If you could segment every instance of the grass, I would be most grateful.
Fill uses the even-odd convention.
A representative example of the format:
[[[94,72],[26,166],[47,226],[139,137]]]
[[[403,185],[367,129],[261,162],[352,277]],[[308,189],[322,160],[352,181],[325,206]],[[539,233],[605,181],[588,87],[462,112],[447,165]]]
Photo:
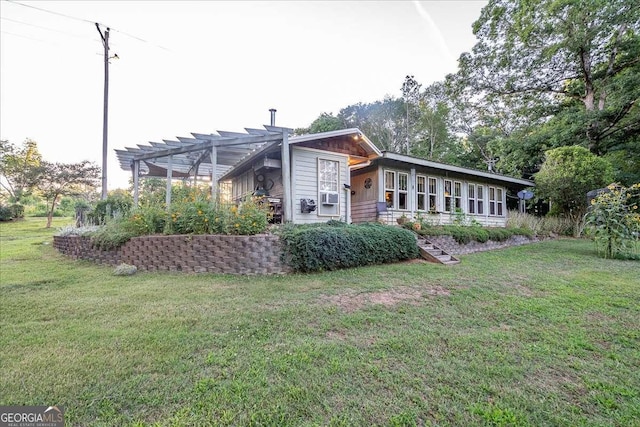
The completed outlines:
[[[0,366],[0,405],[64,405],[68,426],[344,425],[535,426],[553,425],[640,426],[640,262],[598,259],[591,241],[564,239],[460,257],[463,263],[453,267],[414,262],[288,277],[245,277],[146,273],[128,277],[111,276],[113,268],[69,260],[51,248],[53,230],[45,230],[43,219],[0,225]],[[55,219],[57,227],[69,220]]]

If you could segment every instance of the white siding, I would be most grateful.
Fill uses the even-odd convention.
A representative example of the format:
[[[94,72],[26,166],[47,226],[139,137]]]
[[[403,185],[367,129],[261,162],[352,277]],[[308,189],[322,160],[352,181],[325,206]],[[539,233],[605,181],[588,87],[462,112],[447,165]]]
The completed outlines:
[[[344,221],[346,216],[346,194],[343,184],[350,184],[347,156],[335,153],[299,147],[292,147],[292,181],[293,203],[293,222],[298,224],[324,222],[332,219]],[[339,162],[339,180],[338,185],[339,203],[334,214],[322,215],[323,208],[320,199],[318,184],[318,159],[330,160]],[[301,213],[300,202],[302,198],[309,198],[315,200],[317,208],[315,212],[307,213]]]

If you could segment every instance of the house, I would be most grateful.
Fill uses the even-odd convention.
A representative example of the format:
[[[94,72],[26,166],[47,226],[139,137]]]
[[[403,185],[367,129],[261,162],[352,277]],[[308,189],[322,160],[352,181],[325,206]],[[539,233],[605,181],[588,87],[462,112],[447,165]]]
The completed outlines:
[[[222,186],[229,189],[231,200],[238,201],[249,195],[264,196],[271,206],[276,220],[300,224],[325,222],[331,219],[355,223],[377,221],[393,224],[401,217],[415,218],[419,215],[441,224],[451,223],[461,213],[487,226],[505,226],[507,215],[506,195],[534,185],[532,181],[489,172],[449,165],[395,153],[381,151],[357,128],[290,137],[291,129],[272,126],[263,129],[247,129],[247,133],[221,132],[214,134],[192,134],[195,138],[186,138],[117,151],[123,169],[131,168],[134,179],[135,197],[137,201],[137,183],[140,175],[175,177],[205,177],[211,181],[213,194]],[[170,190],[166,200],[170,204]]]

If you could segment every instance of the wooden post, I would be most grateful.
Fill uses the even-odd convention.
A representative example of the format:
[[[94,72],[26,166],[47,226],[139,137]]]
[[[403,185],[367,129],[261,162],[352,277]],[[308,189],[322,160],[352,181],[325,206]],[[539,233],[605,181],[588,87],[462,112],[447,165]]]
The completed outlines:
[[[168,211],[171,203],[172,176],[172,165],[173,155],[168,156],[167,178],[166,189],[166,208]]]
[[[284,213],[283,222],[291,222],[293,219],[293,209],[292,188],[291,177],[290,154],[288,136],[287,130],[283,130],[282,133],[281,162],[283,185],[283,207]]]
[[[133,163],[133,169],[132,167],[133,176],[134,196],[133,194],[134,202],[134,207],[138,208],[139,202],[139,161],[134,160]]]
[[[217,147],[213,146],[211,149],[211,162],[212,166],[211,179],[211,193],[212,203],[215,203],[216,201],[218,191],[217,168]]]

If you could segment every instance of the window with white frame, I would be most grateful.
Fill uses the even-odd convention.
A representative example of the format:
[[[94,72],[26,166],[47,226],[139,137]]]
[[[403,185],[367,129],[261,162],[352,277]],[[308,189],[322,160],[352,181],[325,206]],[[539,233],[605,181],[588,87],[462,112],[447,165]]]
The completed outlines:
[[[499,216],[503,216],[504,214],[503,190],[504,189],[498,188],[497,187],[496,191],[496,195],[497,215]]]
[[[477,200],[477,214],[480,215],[484,215],[484,186],[482,185],[477,185],[477,196],[476,194]]]
[[[427,211],[427,177],[419,175],[415,178],[417,179],[416,184],[416,194],[417,210],[422,211]]]
[[[455,181],[454,182],[453,192],[454,202],[454,207],[457,211],[462,209],[462,186],[461,182]]]
[[[450,180],[444,180],[444,212],[450,212],[451,210],[452,198],[452,181]]]
[[[428,210],[433,212],[437,212],[437,182],[436,178],[428,178]]]
[[[396,187],[395,180],[396,174],[392,171],[385,171],[385,178],[384,182],[385,194],[385,201],[388,208],[394,208],[395,204],[395,185]]]
[[[403,210],[408,210],[408,173],[398,173],[398,209]]]
[[[476,212],[476,205],[477,201],[476,196],[476,188],[475,184],[468,184],[468,189],[467,193],[468,197],[468,213],[471,214],[475,214]]]
[[[494,216],[496,215],[496,189],[493,187],[489,187],[489,215]]]
[[[408,206],[409,175],[407,173],[392,171],[385,171],[384,175],[385,201],[388,208],[392,209],[407,210]]]
[[[331,193],[338,194],[339,170],[339,162],[337,161],[322,159],[318,159],[318,175],[319,189],[320,193]]]

